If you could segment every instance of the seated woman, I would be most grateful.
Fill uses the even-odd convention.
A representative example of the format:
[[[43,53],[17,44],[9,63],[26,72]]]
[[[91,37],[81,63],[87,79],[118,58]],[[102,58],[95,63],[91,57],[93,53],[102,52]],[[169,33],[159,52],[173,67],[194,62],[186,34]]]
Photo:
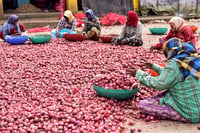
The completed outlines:
[[[178,38],[173,38],[168,41],[164,43],[162,48],[165,55],[168,61],[165,68],[158,66],[158,65],[145,62],[145,65],[149,68],[159,73],[159,77],[153,77],[146,73],[141,70],[137,70],[134,68],[127,70],[127,73],[137,77],[141,84],[152,88],[155,90],[167,90],[157,95],[141,101],[138,103],[138,107],[141,111],[141,112],[149,114],[154,116],[165,117],[169,119],[179,121],[196,123],[200,122],[200,88],[200,58],[198,54],[196,49],[192,46],[192,42],[182,43]]]
[[[150,48],[151,50],[158,49],[162,49],[162,47],[163,43],[167,41],[172,38],[177,38],[181,39],[185,42],[192,41],[194,45],[196,44],[195,37],[192,30],[190,26],[186,25],[185,20],[183,18],[179,17],[174,17],[168,22],[171,28],[167,36],[163,38],[161,42],[155,45]]]
[[[120,45],[122,44],[134,46],[139,46],[143,45],[142,34],[142,25],[140,21],[138,20],[138,16],[136,12],[132,11],[129,11],[127,14],[127,21],[123,28],[119,37],[118,38],[114,38],[112,41],[113,44]]]
[[[75,18],[70,10],[68,10],[64,12],[64,15],[60,20],[57,26],[56,31],[56,35],[57,37],[62,37],[62,35],[60,36],[60,31],[63,30],[67,32],[64,32],[68,34],[70,33],[74,33],[76,31],[76,27],[77,23]]]
[[[101,29],[100,22],[98,18],[98,17],[95,16],[93,11],[92,9],[88,9],[86,12],[86,17],[87,17],[85,21],[84,20],[85,24],[83,30],[83,34],[87,34],[87,38],[93,40],[98,41],[99,39],[99,37],[101,33]]]
[[[6,35],[21,35],[21,33],[25,31],[25,28],[23,24],[19,23],[18,22],[18,18],[19,18],[18,16],[13,14],[14,15],[10,15],[8,19],[8,22],[4,23],[4,24],[0,29],[0,37],[1,39],[5,39]]]

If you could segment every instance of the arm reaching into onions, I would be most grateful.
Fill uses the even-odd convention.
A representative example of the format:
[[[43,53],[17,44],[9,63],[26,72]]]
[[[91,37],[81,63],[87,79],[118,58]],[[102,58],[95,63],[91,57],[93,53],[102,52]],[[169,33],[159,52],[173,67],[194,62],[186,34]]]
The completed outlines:
[[[157,95],[144,100],[141,100],[138,104],[138,108],[144,113],[158,117],[164,117],[171,120],[187,122],[198,123],[200,122],[200,106],[198,106],[200,103],[200,64],[200,58],[196,49],[192,46],[192,42],[185,43],[181,40],[176,38],[172,38],[163,44],[162,51],[163,49],[164,54],[168,61],[165,68],[163,68],[157,65],[149,63],[143,60],[146,67],[151,68],[159,72],[158,77],[154,77],[143,71],[135,68],[127,69],[127,73],[138,78],[138,79],[142,85],[147,86],[155,90],[165,90]]]

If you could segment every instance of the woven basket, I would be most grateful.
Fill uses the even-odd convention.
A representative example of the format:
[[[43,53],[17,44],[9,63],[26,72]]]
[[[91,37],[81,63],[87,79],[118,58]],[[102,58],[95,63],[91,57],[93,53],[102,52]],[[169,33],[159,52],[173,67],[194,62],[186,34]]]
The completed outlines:
[[[104,90],[106,89],[95,85],[93,85],[93,87],[97,94],[100,96],[108,98],[113,98],[119,100],[125,100],[131,98],[138,92],[138,88],[135,88],[131,90],[122,90],[110,89]]]
[[[37,44],[41,44],[49,42],[51,39],[51,35],[34,35],[36,36],[29,37],[29,39],[32,43]]]
[[[166,33],[168,29],[169,28],[149,28],[149,29],[152,34],[161,35]]]
[[[79,34],[64,34],[63,37],[64,38],[69,41],[81,41],[86,40],[86,36]]]

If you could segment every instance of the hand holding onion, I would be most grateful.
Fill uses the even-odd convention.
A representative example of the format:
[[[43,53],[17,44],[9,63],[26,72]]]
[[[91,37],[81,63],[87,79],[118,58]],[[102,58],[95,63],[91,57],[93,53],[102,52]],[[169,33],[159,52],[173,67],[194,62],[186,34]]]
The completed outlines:
[[[137,68],[136,70],[133,66],[131,69],[127,69],[127,74],[129,74],[134,77],[135,77],[137,70]]]
[[[153,63],[148,62],[146,59],[141,59],[142,61],[140,62],[144,64],[144,67],[145,65],[148,69],[152,69]]]

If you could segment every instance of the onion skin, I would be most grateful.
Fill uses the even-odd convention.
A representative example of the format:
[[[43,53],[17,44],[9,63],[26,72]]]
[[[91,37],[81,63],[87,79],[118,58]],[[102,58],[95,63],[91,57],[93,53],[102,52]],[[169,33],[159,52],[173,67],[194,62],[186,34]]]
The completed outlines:
[[[140,59],[144,58],[153,63],[165,63],[164,57],[161,52],[150,53],[145,49],[141,47],[119,46],[114,46],[87,40],[80,42],[70,42],[63,39],[52,39],[49,43],[43,44],[33,45],[29,42],[27,42],[28,45],[19,45],[11,46],[4,42],[0,42],[0,108],[0,130],[7,132],[13,131],[14,132],[124,132],[126,129],[125,121],[130,115],[126,113],[127,110],[132,108],[137,109],[137,102],[155,94],[159,93],[158,91],[142,86],[137,95],[126,101],[118,101],[113,99],[109,99],[97,96],[92,86],[93,83],[102,85],[104,88],[106,84],[115,89],[130,89],[131,83],[140,83],[136,78],[126,74],[126,69],[135,66],[143,70],[148,73],[148,69],[145,69],[143,64],[140,63]],[[97,74],[103,75],[107,75],[105,80],[99,81],[95,81]],[[155,118],[149,116],[150,121],[158,118]],[[149,117],[146,114],[144,118]]]

